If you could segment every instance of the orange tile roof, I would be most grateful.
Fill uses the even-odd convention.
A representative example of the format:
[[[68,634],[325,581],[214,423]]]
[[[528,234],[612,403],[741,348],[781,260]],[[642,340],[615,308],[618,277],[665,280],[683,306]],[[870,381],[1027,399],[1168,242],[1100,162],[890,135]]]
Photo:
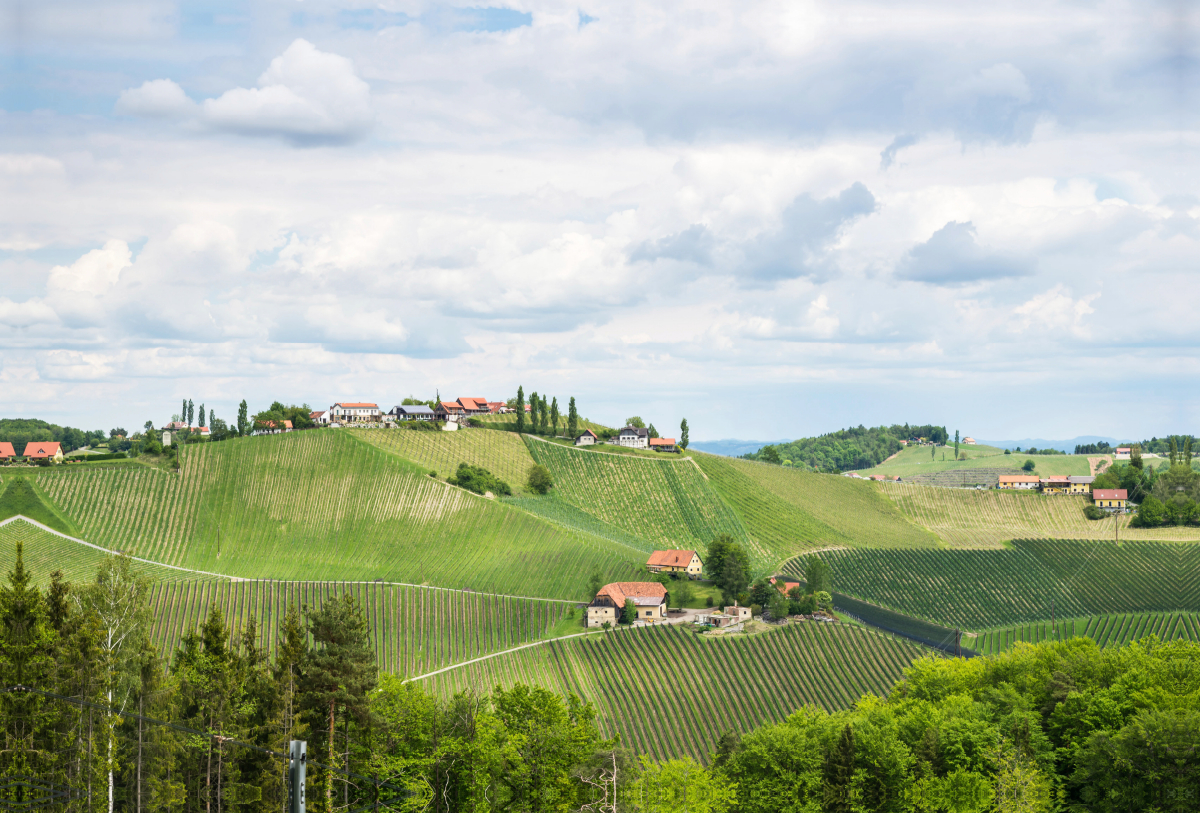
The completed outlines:
[[[656,582],[615,582],[604,586],[596,597],[607,596],[619,607],[624,607],[626,599],[651,598],[659,598],[665,600],[667,590],[664,586]]]
[[[378,408],[376,403],[367,403],[338,403],[333,406],[339,406],[345,408]]]
[[[39,443],[31,442],[26,445],[23,455],[24,457],[41,458],[54,456],[60,452],[60,442],[43,442]]]
[[[647,566],[681,566],[685,567],[689,565],[692,559],[697,553],[693,550],[656,550],[652,554],[647,562]]]
[[[440,406],[448,412],[456,410],[461,410],[464,408],[457,402],[447,402],[443,401],[439,402]]]
[[[1059,476],[1054,475],[1042,478],[1042,482],[1051,483],[1069,483],[1070,481],[1069,476]]]
[[[999,478],[999,482],[1004,483],[1040,483],[1041,479],[1037,476],[1015,475],[1001,475]]]
[[[786,594],[793,588],[800,586],[799,582],[785,581],[779,581],[772,577],[771,583],[775,585],[780,591]]]
[[[1098,490],[1093,490],[1093,500],[1127,500],[1127,489],[1100,489]]]
[[[675,445],[675,438],[652,438],[648,441],[650,446],[671,446]]]
[[[469,409],[486,410],[488,407],[488,402],[483,398],[459,398],[458,401],[463,407]]]
[[[9,442],[0,442],[0,458],[17,456],[16,455],[13,445]]]

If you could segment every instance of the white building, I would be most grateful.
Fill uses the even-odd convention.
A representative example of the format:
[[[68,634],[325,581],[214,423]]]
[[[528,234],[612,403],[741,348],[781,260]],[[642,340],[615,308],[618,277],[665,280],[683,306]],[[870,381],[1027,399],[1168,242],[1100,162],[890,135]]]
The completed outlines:
[[[617,445],[633,448],[642,448],[644,449],[649,447],[649,436],[648,429],[629,426],[625,426],[619,433],[617,437]]]
[[[382,418],[382,414],[377,404],[361,402],[345,402],[333,404],[328,411],[329,421],[344,424],[378,423]]]

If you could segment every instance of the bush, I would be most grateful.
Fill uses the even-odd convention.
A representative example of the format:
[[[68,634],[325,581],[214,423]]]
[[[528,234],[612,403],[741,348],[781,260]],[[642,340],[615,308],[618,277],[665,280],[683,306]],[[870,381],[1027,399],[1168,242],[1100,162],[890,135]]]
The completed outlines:
[[[528,484],[530,489],[535,492],[542,495],[546,494],[553,485],[551,474],[545,466],[536,464],[530,468],[528,476]]]
[[[1027,472],[1032,472],[1035,467],[1035,462],[1031,459],[1027,459],[1023,465],[1022,469]]]
[[[489,492],[497,496],[512,496],[511,487],[505,482],[497,478],[487,470],[481,467],[472,466],[466,463],[461,463],[455,474],[447,479],[448,483],[462,487],[475,493],[482,494]]]
[[[441,431],[440,426],[440,422],[432,421],[413,420],[403,422],[401,425],[408,429],[415,431]]]
[[[1168,509],[1160,500],[1153,496],[1148,496],[1139,507],[1137,514],[1131,519],[1131,525],[1135,527],[1156,527],[1164,524],[1170,519]],[[1092,506],[1088,506],[1103,514],[1105,513]]]
[[[485,428],[485,422],[478,418],[469,418],[467,422],[469,427],[480,428]]]
[[[1106,517],[1108,513],[1094,505],[1089,505],[1084,508],[1084,515],[1090,520],[1099,520]],[[1134,524],[1138,523],[1135,516]]]

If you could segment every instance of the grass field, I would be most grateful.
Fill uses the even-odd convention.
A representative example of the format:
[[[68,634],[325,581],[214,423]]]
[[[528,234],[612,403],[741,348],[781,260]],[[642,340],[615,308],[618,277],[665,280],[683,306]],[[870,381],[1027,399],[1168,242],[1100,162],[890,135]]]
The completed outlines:
[[[697,468],[690,460],[674,457],[658,460],[594,453],[530,439],[526,441],[535,460],[549,469],[554,479],[556,496],[602,521],[658,547],[705,549],[716,535],[726,533],[739,540],[747,540],[746,530]],[[765,568],[778,559],[768,551],[752,547],[751,556]]]
[[[528,473],[534,462],[520,436],[514,433],[498,432],[476,429],[462,429],[451,432],[416,431],[405,429],[365,429],[349,431],[350,436],[399,455],[415,463],[427,471],[433,470],[443,479],[453,474],[461,462],[483,467],[510,485],[517,492],[524,492]]]
[[[723,731],[744,732],[765,721],[780,721],[807,703],[833,710],[851,706],[865,692],[886,693],[902,676],[902,670],[924,651],[915,645],[855,626],[813,623],[792,625],[756,636],[703,637],[673,626],[634,629],[553,642],[473,664],[425,679],[429,686],[446,695],[465,689],[488,692],[495,686],[519,682],[535,683],[560,692],[573,692],[598,706],[602,731],[616,733],[636,753],[648,753],[658,759],[687,754],[706,761]]]
[[[51,470],[39,476],[41,486],[90,542],[160,562],[247,578],[384,580],[577,600],[593,570],[612,580],[634,577],[645,557],[625,546],[551,524],[514,508],[479,497],[424,476],[418,466],[349,436],[346,430],[315,430],[301,433],[244,438],[183,448],[180,474],[145,468],[133,470]]]
[[[1120,538],[1132,540],[1200,540],[1200,528],[1178,527],[1143,529],[1129,527],[1130,515],[1093,521],[1084,517],[1083,508],[1091,502],[1086,496],[1046,495],[1030,492],[941,488],[901,483],[883,483],[878,486],[912,522],[929,529],[949,545],[957,547],[996,547],[1013,538],[1047,537],[1052,538],[1113,539],[1115,521],[1120,525]]]
[[[931,459],[931,447],[923,446],[904,449],[895,456],[872,468],[859,470],[860,475],[881,474],[888,476],[901,476],[984,467],[1021,468],[1027,459],[1035,462],[1035,473],[1042,476],[1053,475],[1086,475],[1090,473],[1087,455],[1025,455],[1017,453],[1005,455],[1002,449],[988,446],[960,446],[959,452],[967,455],[967,460],[953,461],[954,450],[952,444],[949,448],[938,447]]]
[[[1200,545],[1143,542],[1120,545],[1102,541],[1054,540],[1016,540],[1010,549],[933,551],[841,550],[821,554],[831,566],[835,590],[909,615],[952,627],[976,631],[1051,618],[1051,601],[1058,617],[1076,617],[1127,612],[1200,611]],[[803,562],[797,558],[784,567],[786,572],[803,575]]]
[[[53,504],[45,499],[37,486],[35,478],[24,477],[6,472],[4,478],[0,482],[0,521],[17,516],[27,517],[60,532],[73,536],[79,531]]]
[[[911,522],[880,492],[877,484],[834,475],[798,471],[781,466],[697,453],[694,459],[720,494],[737,509],[750,533],[783,556],[792,551],[835,545],[882,547],[936,547],[939,543],[937,537]]]
[[[1200,613],[1130,613],[1079,618],[1057,619],[1054,625],[1049,621],[1041,621],[988,631],[977,636],[964,636],[962,645],[985,655],[996,654],[1008,650],[1017,642],[1035,643],[1072,637],[1089,637],[1102,646],[1118,646],[1153,635],[1164,641],[1181,640],[1200,641]]]

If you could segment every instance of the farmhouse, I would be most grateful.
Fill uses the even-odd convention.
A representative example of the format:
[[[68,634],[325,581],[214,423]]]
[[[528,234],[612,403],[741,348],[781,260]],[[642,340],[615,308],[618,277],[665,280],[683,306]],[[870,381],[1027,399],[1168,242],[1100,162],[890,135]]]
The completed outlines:
[[[334,404],[328,411],[330,420],[339,422],[343,424],[368,423],[375,423],[381,420],[381,412],[377,404],[362,402],[345,402]]]
[[[395,406],[386,414],[396,421],[409,421],[413,420],[426,421],[430,421],[434,420],[435,416],[434,410],[427,406],[423,405],[407,405]]]
[[[1003,489],[1012,489],[1035,490],[1039,488],[1041,484],[1041,480],[1039,477],[1030,475],[1000,475],[998,479],[998,488]]]
[[[794,588],[798,588],[800,586],[799,582],[789,581],[772,577],[770,581],[780,592],[786,595],[788,593]]]
[[[1091,488],[1095,478],[1094,476],[1068,476],[1069,484],[1068,493],[1073,494],[1087,494],[1091,492]]]
[[[575,438],[574,445],[579,446],[594,445],[598,440],[597,435],[591,430],[585,430],[582,434]]]
[[[485,398],[463,398],[458,398],[456,402],[463,410],[463,414],[469,415],[482,414],[486,414],[490,412],[489,405]]]
[[[606,622],[614,626],[620,621],[627,599],[633,601],[636,607],[637,621],[656,622],[666,619],[667,592],[664,586],[656,582],[615,582],[604,586],[588,606],[587,623],[588,628],[601,627]]]
[[[647,568],[652,572],[674,572],[687,573],[690,578],[699,578],[702,574],[702,562],[696,551],[690,550],[655,550],[647,562]]]
[[[1070,477],[1052,475],[1041,479],[1040,484],[1043,493],[1050,494],[1064,494],[1069,493],[1070,485]]]
[[[1127,502],[1127,490],[1123,489],[1096,489],[1093,493],[1094,504],[1100,508],[1111,511],[1121,511],[1125,510]]]
[[[739,606],[736,601],[735,604],[724,608],[724,613],[735,618],[734,623],[739,623],[743,621],[749,621],[752,617],[752,611],[750,607]]]
[[[0,442],[0,460],[9,461],[16,456],[13,445],[9,442]]]
[[[314,411],[310,413],[310,418],[316,426],[327,426],[329,423],[329,416],[327,411],[321,410],[323,411]]]
[[[964,437],[962,441],[963,445],[976,445],[976,440],[971,437]]]
[[[451,402],[441,401],[434,410],[434,415],[436,420],[454,422],[466,414],[464,408],[457,401]]]
[[[630,426],[625,426],[619,433],[617,437],[617,445],[625,447],[636,448],[648,448],[650,439],[647,428],[642,428]]]
[[[59,442],[31,442],[26,445],[23,456],[28,459],[51,459],[57,462],[62,462],[63,456]]]
[[[291,420],[284,420],[280,429],[274,421],[265,421],[261,423],[260,428],[252,433],[256,435],[267,434],[276,434],[293,431],[293,424]]]
[[[487,402],[488,412],[491,414],[503,414],[511,411],[505,402]]]
[[[649,448],[656,451],[673,452],[677,451],[674,438],[649,438]]]

